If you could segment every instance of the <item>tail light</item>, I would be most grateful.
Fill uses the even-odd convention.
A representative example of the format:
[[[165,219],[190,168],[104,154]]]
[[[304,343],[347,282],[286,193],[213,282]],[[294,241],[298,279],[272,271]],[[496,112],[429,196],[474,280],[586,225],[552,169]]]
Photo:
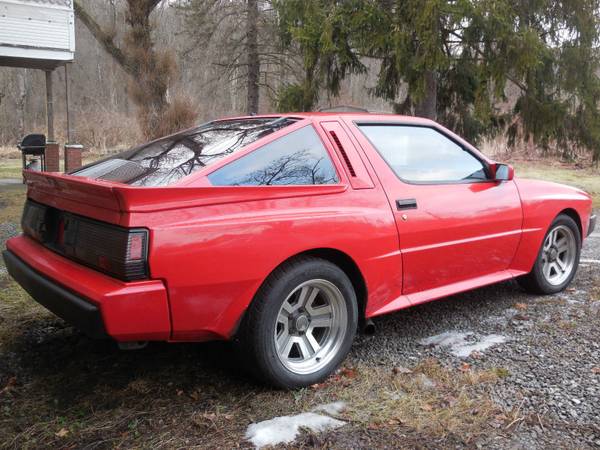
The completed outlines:
[[[126,228],[93,220],[28,201],[23,215],[22,226],[25,233],[52,250],[78,262],[125,281],[140,280],[148,277],[148,265],[147,261],[148,247],[148,230],[141,228]]]
[[[126,281],[142,279],[147,278],[147,230],[141,229],[128,229],[100,223],[70,216],[65,216],[64,223],[63,251],[64,255],[96,268],[106,273]]]

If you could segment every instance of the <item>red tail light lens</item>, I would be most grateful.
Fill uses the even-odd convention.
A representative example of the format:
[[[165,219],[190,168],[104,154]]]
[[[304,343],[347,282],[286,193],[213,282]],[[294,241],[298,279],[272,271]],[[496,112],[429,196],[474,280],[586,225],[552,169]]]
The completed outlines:
[[[128,247],[129,260],[140,260],[144,258],[145,248],[145,235],[137,233],[135,234],[130,234],[129,239],[129,249]]]

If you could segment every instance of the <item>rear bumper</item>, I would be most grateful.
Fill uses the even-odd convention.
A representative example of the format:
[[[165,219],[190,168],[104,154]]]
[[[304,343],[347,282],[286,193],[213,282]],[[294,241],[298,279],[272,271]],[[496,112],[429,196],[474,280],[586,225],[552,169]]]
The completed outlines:
[[[9,274],[39,303],[55,314],[78,328],[92,338],[108,338],[99,308],[75,294],[54,283],[31,268],[13,253],[7,250],[2,253]]]
[[[155,340],[169,340],[171,335],[170,317],[167,292],[162,280],[153,280],[130,282],[122,282],[71,261],[47,249],[28,237],[21,235],[7,241],[7,249],[3,254],[9,274],[39,303],[66,321],[76,326],[91,337],[110,337],[118,341]]]
[[[588,229],[587,234],[588,236],[592,233],[594,232],[596,226],[597,216],[595,215],[591,215],[590,217]]]

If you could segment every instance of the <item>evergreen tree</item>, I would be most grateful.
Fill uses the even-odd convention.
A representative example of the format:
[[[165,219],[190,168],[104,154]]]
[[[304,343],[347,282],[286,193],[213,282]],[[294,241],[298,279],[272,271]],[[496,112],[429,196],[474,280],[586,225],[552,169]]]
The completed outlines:
[[[350,72],[362,70],[360,57],[375,57],[381,64],[373,94],[393,102],[396,112],[419,115],[435,119],[471,140],[499,129],[507,130],[511,144],[518,138],[530,139],[544,147],[558,146],[567,157],[577,148],[592,149],[595,162],[600,158],[600,118],[598,108],[600,93],[598,48],[600,0],[342,0],[333,2],[280,0],[277,4],[284,43],[299,46],[307,73],[302,91],[309,92],[324,88],[335,94],[340,80]],[[513,111],[502,111],[496,106],[507,99],[505,93],[509,87],[518,93]],[[332,76],[328,72],[331,68],[327,61],[334,61]],[[314,102],[300,106],[313,106]]]

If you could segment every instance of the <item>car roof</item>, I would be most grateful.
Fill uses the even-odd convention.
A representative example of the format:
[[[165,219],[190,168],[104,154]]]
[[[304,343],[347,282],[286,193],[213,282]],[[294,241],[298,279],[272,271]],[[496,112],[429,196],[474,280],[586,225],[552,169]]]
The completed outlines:
[[[380,121],[397,122],[426,125],[429,125],[436,122],[429,119],[420,117],[401,115],[390,113],[347,112],[290,112],[286,113],[282,113],[264,114],[247,116],[236,116],[217,119],[218,120],[228,120],[251,119],[282,117],[305,119],[316,119],[320,120],[328,118],[348,118],[352,120],[363,121],[367,122],[371,121],[375,122]]]

